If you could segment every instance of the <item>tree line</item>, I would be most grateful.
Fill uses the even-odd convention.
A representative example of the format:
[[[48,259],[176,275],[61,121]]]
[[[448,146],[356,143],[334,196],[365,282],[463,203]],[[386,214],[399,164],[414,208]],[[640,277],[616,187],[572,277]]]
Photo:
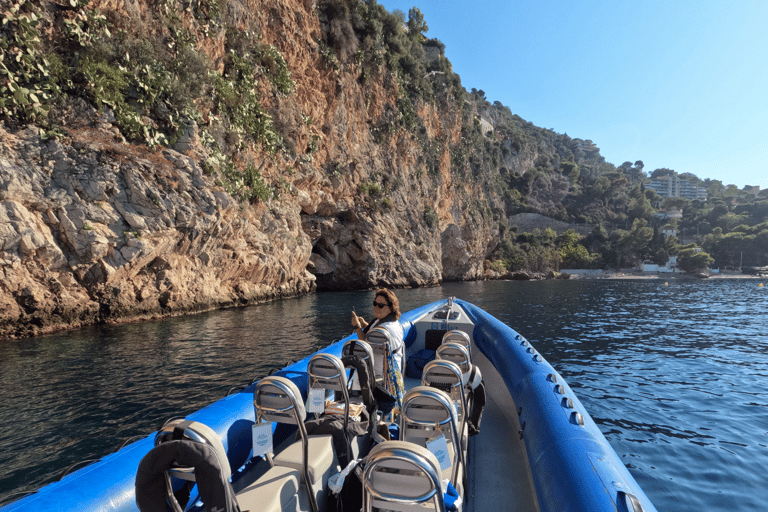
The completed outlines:
[[[501,242],[494,255],[495,267],[511,270],[538,270],[563,268],[614,269],[634,267],[644,261],[665,265],[671,256],[677,256],[677,267],[689,272],[710,268],[735,269],[750,266],[760,267],[768,265],[768,191],[749,186],[739,189],[733,185],[723,185],[719,180],[698,180],[707,190],[707,200],[689,200],[681,198],[663,198],[655,190],[645,187],[650,178],[642,170],[642,161],[634,164],[626,162],[614,170],[602,174],[592,182],[581,182],[579,186],[572,187],[563,199],[566,215],[572,220],[581,220],[597,224],[589,234],[581,235],[573,231],[558,235],[550,229],[536,230],[531,233],[518,233],[514,226],[504,226],[501,230]],[[577,171],[577,165],[571,164],[564,168],[570,175]],[[601,211],[593,207],[598,203],[607,207]]]

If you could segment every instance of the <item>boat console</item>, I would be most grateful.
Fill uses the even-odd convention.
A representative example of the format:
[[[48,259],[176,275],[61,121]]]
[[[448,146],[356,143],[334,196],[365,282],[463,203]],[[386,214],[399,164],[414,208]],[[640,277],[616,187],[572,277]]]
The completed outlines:
[[[444,335],[452,331],[460,331],[464,333],[471,344],[473,334],[474,324],[463,309],[450,298],[444,305],[435,310],[429,311],[412,322],[416,332],[413,342],[408,345],[408,354],[413,354],[423,349],[436,350],[443,342]]]

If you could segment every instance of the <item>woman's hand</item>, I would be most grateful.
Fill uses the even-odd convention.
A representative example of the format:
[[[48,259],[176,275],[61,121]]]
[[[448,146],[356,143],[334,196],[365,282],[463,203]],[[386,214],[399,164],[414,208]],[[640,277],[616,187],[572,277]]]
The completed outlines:
[[[356,315],[356,314],[353,310],[351,313],[351,325],[356,329],[361,329],[362,327],[361,321],[362,319]]]

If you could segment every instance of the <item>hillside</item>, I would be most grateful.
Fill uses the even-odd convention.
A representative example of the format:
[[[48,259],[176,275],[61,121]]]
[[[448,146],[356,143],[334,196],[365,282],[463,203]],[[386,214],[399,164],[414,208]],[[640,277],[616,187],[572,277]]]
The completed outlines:
[[[417,8],[404,16],[388,12],[374,0],[222,0],[134,2],[129,0],[0,1],[3,16],[0,79],[0,336],[24,336],[87,324],[174,315],[325,290],[429,286],[445,281],[485,279],[511,268],[532,267],[519,251],[529,249],[506,219],[518,213],[536,213],[569,223],[632,222],[629,210],[641,200],[632,176],[642,172],[642,162],[618,169],[604,161],[594,143],[533,126],[497,102],[491,104],[480,90],[466,91],[444,55],[444,44],[426,36],[426,25]],[[551,255],[533,266],[551,267]],[[601,250],[595,238],[589,250]]]

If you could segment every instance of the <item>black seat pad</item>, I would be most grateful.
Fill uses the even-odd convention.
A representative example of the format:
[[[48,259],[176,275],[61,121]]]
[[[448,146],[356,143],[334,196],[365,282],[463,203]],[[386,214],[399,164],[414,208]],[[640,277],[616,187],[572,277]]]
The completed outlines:
[[[208,510],[215,510],[225,512],[240,512],[230,482],[223,474],[214,449],[209,445],[188,440],[174,440],[160,444],[148,452],[140,462],[135,480],[136,502],[140,512],[167,512],[166,500],[167,494],[164,472],[174,466],[193,467],[200,495]]]

